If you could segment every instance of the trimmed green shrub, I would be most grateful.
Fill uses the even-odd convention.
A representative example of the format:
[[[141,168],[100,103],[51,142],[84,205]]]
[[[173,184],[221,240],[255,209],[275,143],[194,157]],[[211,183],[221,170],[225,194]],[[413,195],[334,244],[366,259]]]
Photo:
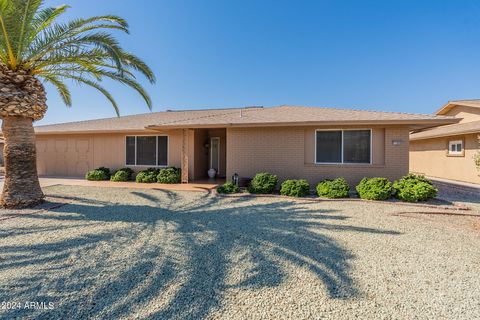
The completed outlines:
[[[327,179],[322,181],[317,185],[316,189],[318,197],[331,198],[345,198],[349,197],[350,187],[347,182],[344,178],[338,178],[333,180]]]
[[[278,177],[269,173],[263,172],[265,173],[257,173],[253,179],[252,180],[249,187],[248,186],[248,190],[250,193],[259,194],[267,194],[272,193],[275,189],[278,182]]]
[[[360,182],[356,187],[356,189],[360,197],[360,198],[370,200],[384,200],[388,199],[392,196],[393,190],[392,183],[388,179],[384,178],[363,178]]]
[[[122,168],[115,171],[115,172],[110,178],[111,181],[118,182],[123,182],[132,180],[132,178],[134,171],[130,168]]]
[[[238,186],[231,182],[226,182],[226,183],[222,185],[217,187],[217,192],[223,194],[227,194],[238,193],[240,192],[240,188]]]
[[[426,201],[435,198],[437,194],[438,190],[432,183],[431,181],[423,176],[413,174],[409,174],[394,182],[393,186],[395,193],[395,197],[403,201],[411,202]]]
[[[295,180],[293,179],[291,180],[286,180],[281,184],[280,193],[282,195],[290,196],[295,197],[304,197],[309,195],[310,193],[310,186],[307,181],[303,179],[299,180]]]
[[[157,181],[160,183],[173,184],[180,183],[181,181],[181,168],[170,167],[168,168],[162,168],[157,176]]]
[[[110,178],[111,174],[111,172],[109,168],[104,167],[100,167],[95,170],[98,170],[103,171],[108,178]]]
[[[99,181],[108,180],[109,178],[109,177],[105,172],[105,171],[99,169],[95,169],[86,173],[85,178],[90,181]]]
[[[155,168],[148,168],[150,169],[143,170],[138,173],[136,177],[136,182],[139,183],[153,183],[157,182],[157,177],[159,173],[159,170]]]

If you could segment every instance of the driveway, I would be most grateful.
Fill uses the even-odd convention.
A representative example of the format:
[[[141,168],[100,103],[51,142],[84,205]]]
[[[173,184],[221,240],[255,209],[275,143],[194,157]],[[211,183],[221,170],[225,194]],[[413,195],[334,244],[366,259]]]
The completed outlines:
[[[474,319],[480,314],[480,278],[477,273],[480,262],[480,215],[473,211],[459,211],[361,201],[297,201],[279,198],[220,198],[206,192],[87,187],[83,186],[52,186],[45,189],[50,201],[40,210],[0,211],[0,301],[15,302],[13,310],[0,309],[0,318],[73,319],[304,319],[351,319],[355,318],[430,319]],[[39,308],[25,308],[25,302],[32,303]]]

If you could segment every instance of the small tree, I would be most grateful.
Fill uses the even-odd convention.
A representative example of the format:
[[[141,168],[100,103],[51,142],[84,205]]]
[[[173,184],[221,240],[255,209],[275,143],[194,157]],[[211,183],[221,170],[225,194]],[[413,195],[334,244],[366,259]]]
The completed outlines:
[[[477,168],[477,170],[479,170],[480,172],[480,151],[477,151],[475,155],[473,157],[475,164]],[[479,149],[480,149],[480,135],[477,136]]]

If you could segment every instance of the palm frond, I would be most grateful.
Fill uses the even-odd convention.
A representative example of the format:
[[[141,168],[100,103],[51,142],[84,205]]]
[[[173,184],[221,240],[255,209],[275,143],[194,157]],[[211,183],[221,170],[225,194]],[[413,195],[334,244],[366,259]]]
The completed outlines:
[[[44,0],[0,0],[0,62],[13,70],[20,68],[54,86],[67,106],[71,105],[71,95],[65,81],[72,80],[77,83],[91,87],[102,93],[110,101],[118,116],[119,108],[111,93],[99,83],[105,79],[117,81],[133,89],[144,99],[147,105],[151,110],[152,104],[150,96],[137,80],[135,74],[142,74],[151,84],[155,83],[155,75],[148,65],[137,56],[124,50],[111,32],[117,30],[129,34],[127,21],[115,15],[108,15],[96,16],[84,19],[76,19],[63,23],[58,23],[57,19],[70,7],[66,5],[55,7],[43,7]]]
[[[70,107],[72,105],[71,94],[67,86],[62,81],[60,78],[54,75],[46,75],[42,77],[46,80],[46,81],[51,83],[57,90],[57,91],[65,104],[66,105]]]

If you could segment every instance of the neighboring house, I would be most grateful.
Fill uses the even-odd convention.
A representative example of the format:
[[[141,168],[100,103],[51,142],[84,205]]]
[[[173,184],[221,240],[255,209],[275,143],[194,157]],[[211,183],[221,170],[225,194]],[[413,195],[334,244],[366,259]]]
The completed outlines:
[[[219,177],[231,177],[235,172],[242,178],[252,178],[256,173],[267,171],[278,175],[280,180],[291,178],[305,178],[312,184],[327,178],[344,177],[353,185],[366,176],[371,177],[375,176],[395,179],[409,172],[409,131],[417,129],[458,122],[453,117],[327,108],[280,106],[268,108],[256,107],[187,111],[170,111],[36,127],[39,175],[83,176],[87,170],[102,166],[117,168],[128,166],[136,170],[152,167],[176,166],[182,168],[182,182],[205,179],[209,168],[216,169]]]
[[[480,183],[480,172],[476,167],[473,157],[480,149],[479,145],[480,133],[480,100],[461,100],[459,101],[452,101],[448,103],[436,112],[436,115],[442,115],[453,116],[462,119],[456,124],[447,125],[412,133],[410,136],[410,171],[423,174],[430,176],[467,182],[476,183]]]

